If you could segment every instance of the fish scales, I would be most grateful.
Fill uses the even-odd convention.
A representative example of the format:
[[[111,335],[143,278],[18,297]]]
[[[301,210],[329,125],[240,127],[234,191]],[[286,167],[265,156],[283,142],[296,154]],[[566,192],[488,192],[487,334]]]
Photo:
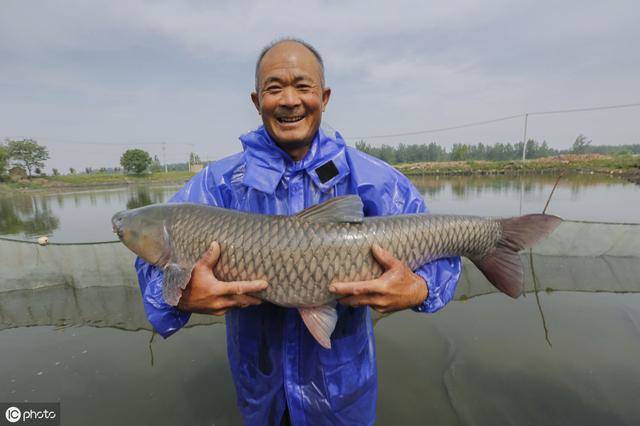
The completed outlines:
[[[222,253],[214,271],[219,280],[230,281],[265,279],[270,287],[257,295],[265,300],[284,306],[315,306],[327,303],[336,298],[328,289],[330,282],[368,280],[379,276],[383,271],[371,254],[371,245],[377,244],[414,269],[431,260],[454,255],[463,255],[471,258],[484,256],[494,247],[502,232],[498,220],[465,216],[444,216],[421,214],[365,218],[362,223],[329,223],[308,221],[297,217],[257,215],[217,208],[214,215],[210,207],[191,205],[174,210],[165,224],[175,251],[176,258],[185,263],[195,263],[212,241],[219,241]]]

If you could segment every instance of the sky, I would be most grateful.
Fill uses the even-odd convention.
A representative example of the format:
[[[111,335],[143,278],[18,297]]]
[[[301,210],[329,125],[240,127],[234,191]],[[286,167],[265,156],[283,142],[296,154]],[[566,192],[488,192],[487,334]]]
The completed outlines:
[[[640,4],[636,1],[538,1],[477,0],[375,2],[371,1],[137,1],[3,0],[0,4],[0,138],[31,138],[48,147],[51,156],[46,169],[117,167],[121,153],[128,148],[142,148],[168,162],[185,162],[191,150],[211,161],[241,150],[238,136],[260,125],[260,119],[250,101],[256,57],[262,48],[277,37],[300,37],[315,46],[324,57],[327,83],[333,94],[323,119],[326,126],[338,130],[352,145],[360,136],[373,145],[436,142],[448,147],[455,143],[517,142],[523,138],[522,117],[458,130],[399,137],[369,138],[375,136],[434,129],[531,112],[640,102]],[[568,148],[581,133],[597,144],[640,143],[640,108],[622,109],[529,117],[527,135],[557,148]]]

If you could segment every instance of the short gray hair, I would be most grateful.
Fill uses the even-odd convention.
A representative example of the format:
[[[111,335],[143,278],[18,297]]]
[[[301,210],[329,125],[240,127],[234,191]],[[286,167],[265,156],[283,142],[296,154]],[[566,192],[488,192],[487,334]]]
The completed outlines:
[[[309,50],[314,56],[318,62],[321,72],[321,84],[323,88],[325,86],[324,63],[321,55],[314,47],[305,41],[297,38],[289,37],[285,37],[274,40],[262,49],[255,64],[255,89],[257,93],[259,90],[259,69],[261,62],[266,54],[274,47],[285,42],[292,42],[300,44]]]

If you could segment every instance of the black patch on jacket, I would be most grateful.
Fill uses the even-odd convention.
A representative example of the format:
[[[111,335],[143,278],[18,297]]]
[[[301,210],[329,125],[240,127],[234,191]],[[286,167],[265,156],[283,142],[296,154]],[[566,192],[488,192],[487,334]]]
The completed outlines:
[[[334,177],[338,175],[338,170],[333,161],[328,161],[328,162],[317,168],[314,170],[323,184],[330,180]]]

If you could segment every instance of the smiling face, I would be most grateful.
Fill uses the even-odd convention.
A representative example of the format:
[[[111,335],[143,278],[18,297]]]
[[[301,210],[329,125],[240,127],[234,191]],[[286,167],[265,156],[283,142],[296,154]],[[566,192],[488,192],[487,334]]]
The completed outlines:
[[[321,123],[322,113],[330,98],[331,89],[323,87],[322,78],[322,70],[318,61],[312,52],[304,46],[296,42],[285,41],[276,45],[267,52],[260,63],[257,79],[257,92],[251,94],[252,101],[261,115],[265,128],[276,143],[296,160],[303,159]]]

